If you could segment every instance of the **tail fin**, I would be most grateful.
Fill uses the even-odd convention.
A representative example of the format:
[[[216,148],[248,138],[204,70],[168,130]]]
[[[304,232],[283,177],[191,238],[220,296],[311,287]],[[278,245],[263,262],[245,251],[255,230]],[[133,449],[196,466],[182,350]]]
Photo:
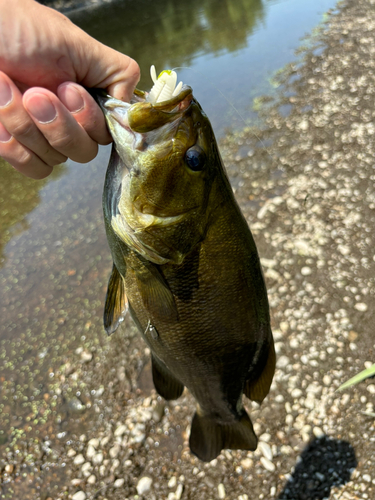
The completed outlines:
[[[221,450],[225,448],[232,449],[255,450],[257,446],[257,438],[254,432],[251,420],[243,409],[240,419],[232,424],[220,424],[210,417],[200,415],[196,412],[193,418],[189,442],[191,452],[203,461],[208,462],[212,460],[218,456]]]

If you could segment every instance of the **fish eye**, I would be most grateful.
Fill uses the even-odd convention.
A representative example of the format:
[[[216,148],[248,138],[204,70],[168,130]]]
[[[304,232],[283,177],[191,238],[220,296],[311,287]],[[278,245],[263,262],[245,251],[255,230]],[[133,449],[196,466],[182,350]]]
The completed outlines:
[[[198,146],[196,145],[187,150],[185,154],[185,160],[189,168],[193,171],[199,171],[203,170],[206,160],[206,156],[203,150]]]

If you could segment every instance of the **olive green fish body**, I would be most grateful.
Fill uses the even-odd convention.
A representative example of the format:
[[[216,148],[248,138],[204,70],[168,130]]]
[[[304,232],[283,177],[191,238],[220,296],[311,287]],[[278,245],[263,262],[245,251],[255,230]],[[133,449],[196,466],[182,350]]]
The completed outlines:
[[[106,300],[105,323],[108,332],[114,331],[125,314],[127,305],[142,335],[152,352],[153,378],[157,391],[167,399],[179,398],[185,385],[197,400],[198,408],[192,422],[190,448],[202,460],[212,460],[224,448],[256,449],[257,441],[250,420],[242,405],[242,394],[260,402],[267,395],[272,379],[275,362],[267,296],[257,250],[249,228],[235,200],[221,160],[210,124],[188,88],[183,88],[180,100],[175,98],[157,128],[154,122],[147,130],[147,112],[140,102],[127,109],[125,124],[132,123],[131,137],[120,143],[118,131],[111,130],[115,144],[107,174],[103,200],[107,234],[114,262]],[[110,125],[108,108],[103,107]]]

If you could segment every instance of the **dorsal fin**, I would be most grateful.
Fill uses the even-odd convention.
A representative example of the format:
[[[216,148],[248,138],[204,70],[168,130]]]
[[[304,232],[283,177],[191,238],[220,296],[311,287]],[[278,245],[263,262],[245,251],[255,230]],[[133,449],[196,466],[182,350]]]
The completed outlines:
[[[128,302],[125,293],[125,289],[123,280],[114,263],[113,265],[112,272],[109,280],[105,303],[104,316],[104,328],[108,334],[112,334],[117,329],[119,325],[124,319],[128,309]]]

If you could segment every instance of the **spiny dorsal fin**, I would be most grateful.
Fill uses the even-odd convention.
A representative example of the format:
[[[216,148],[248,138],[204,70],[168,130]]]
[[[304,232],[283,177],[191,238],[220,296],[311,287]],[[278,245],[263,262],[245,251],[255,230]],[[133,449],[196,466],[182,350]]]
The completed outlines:
[[[244,393],[250,400],[255,401],[261,403],[267,395],[270,389],[275,370],[276,358],[273,340],[271,336],[266,363],[259,377],[255,380],[248,380],[246,384],[244,389]]]
[[[112,334],[117,329],[119,325],[124,319],[128,309],[128,302],[125,293],[125,289],[123,280],[115,265],[113,264],[112,272],[109,280],[105,304],[104,315],[104,328],[108,334]]]

